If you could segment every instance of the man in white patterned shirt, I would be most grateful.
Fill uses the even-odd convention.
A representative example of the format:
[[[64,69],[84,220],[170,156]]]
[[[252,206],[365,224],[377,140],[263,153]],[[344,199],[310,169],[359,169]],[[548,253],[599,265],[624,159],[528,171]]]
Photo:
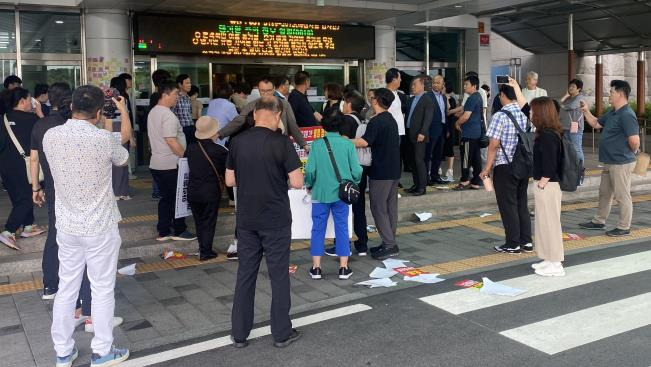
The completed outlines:
[[[85,267],[91,284],[94,334],[91,344],[92,351],[91,366],[113,365],[127,359],[129,355],[128,349],[118,349],[113,346],[113,320],[115,303],[114,292],[118,255],[121,242],[117,224],[122,219],[112,190],[112,165],[123,166],[128,163],[128,152],[110,132],[102,128],[104,121],[102,110],[104,103],[104,93],[97,87],[88,85],[76,89],[72,98],[72,118],[62,125],[50,129],[45,135],[43,141],[43,150],[49,163],[57,195],[55,204],[57,216],[56,224],[59,249],[59,289],[54,302],[51,334],[57,355],[56,366],[70,366],[79,354],[72,338],[74,330],[74,314],[76,302]],[[132,132],[129,120],[125,118],[121,126],[121,141],[129,140]]]

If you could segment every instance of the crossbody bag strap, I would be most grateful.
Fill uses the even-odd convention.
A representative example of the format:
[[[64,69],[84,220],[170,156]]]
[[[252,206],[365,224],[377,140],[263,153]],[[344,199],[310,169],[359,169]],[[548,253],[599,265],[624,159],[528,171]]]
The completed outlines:
[[[222,186],[225,186],[225,184],[224,180],[218,172],[216,168],[216,167],[203,147],[201,143],[202,142],[197,141],[198,144],[203,154],[210,164],[214,172],[218,178]]]
[[[4,118],[4,123],[10,137],[12,141],[19,153],[23,158],[26,158],[27,156],[24,150],[19,142],[16,137],[10,126],[9,122],[7,118],[7,115],[5,113]]]
[[[509,112],[511,111],[504,110],[499,111],[503,113],[511,120],[511,121],[518,131],[518,132],[522,133],[524,132],[517,122],[514,116]],[[502,144],[501,139],[500,141],[500,146],[505,157],[508,163],[511,164],[511,162],[508,155],[505,150]]]
[[[335,173],[337,180],[337,181],[341,183],[341,178],[340,173],[337,166],[334,155],[327,137],[323,138],[327,148]]]

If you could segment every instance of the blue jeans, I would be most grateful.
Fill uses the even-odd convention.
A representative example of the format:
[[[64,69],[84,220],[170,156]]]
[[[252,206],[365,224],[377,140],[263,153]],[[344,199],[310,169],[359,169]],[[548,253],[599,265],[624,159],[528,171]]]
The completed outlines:
[[[569,134],[568,135],[575,148],[578,157],[581,162],[584,162],[584,155],[582,145],[583,136],[583,132],[581,131],[580,131],[576,133],[570,133],[569,130],[565,130],[565,134]]]
[[[349,206],[340,200],[333,203],[312,203],[312,225],[311,248],[310,250],[311,256],[323,256],[325,252],[324,243],[327,223],[331,211],[333,215],[335,233],[335,244],[337,256],[342,256],[346,257],[350,255],[350,247],[348,225]]]

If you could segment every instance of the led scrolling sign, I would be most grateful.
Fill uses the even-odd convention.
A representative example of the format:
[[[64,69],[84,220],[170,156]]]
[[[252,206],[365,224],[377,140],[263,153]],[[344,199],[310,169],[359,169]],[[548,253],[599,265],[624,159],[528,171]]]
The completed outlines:
[[[141,53],[162,53],[195,54],[224,57],[257,57],[357,59],[373,59],[375,50],[374,27],[362,26],[269,20],[192,18],[146,15],[138,15],[135,20],[134,29],[136,40],[136,52]]]

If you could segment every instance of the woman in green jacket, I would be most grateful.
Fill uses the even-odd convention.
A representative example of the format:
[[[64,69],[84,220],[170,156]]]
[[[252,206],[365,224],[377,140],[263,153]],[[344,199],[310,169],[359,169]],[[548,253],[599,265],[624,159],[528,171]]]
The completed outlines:
[[[349,279],[353,272],[348,266],[348,259],[350,252],[349,231],[348,226],[349,206],[338,198],[339,185],[328,150],[326,140],[329,144],[333,154],[342,180],[346,179],[359,183],[362,172],[354,145],[350,141],[339,134],[339,126],[343,121],[343,116],[338,108],[331,108],[324,111],[324,117],[321,123],[326,132],[325,137],[314,142],[311,149],[305,169],[305,184],[311,190],[312,198],[312,224],[311,253],[313,260],[313,265],[309,272],[312,279],[322,279],[321,259],[325,251],[324,243],[327,221],[331,212],[334,220],[336,253],[340,258],[339,279]]]

